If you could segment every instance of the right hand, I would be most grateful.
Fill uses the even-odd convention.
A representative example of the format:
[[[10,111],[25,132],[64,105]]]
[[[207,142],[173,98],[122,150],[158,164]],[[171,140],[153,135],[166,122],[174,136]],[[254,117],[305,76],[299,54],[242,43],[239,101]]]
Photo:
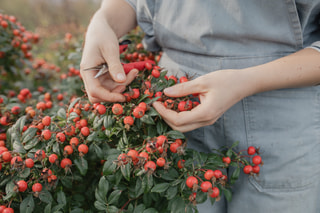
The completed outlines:
[[[127,85],[133,81],[138,72],[139,71],[135,69],[131,71],[126,76],[120,61],[118,38],[135,26],[135,22],[131,21],[135,19],[135,14],[133,10],[126,2],[117,0],[113,1],[104,1],[100,9],[94,15],[88,27],[80,66],[80,70],[87,94],[90,102],[94,103],[99,102],[122,102],[126,100],[124,96],[121,93],[125,90]],[[85,69],[102,64],[103,63],[107,63],[109,68],[109,72],[97,78],[94,78],[98,71],[91,70],[83,71]],[[134,16],[127,20],[121,18],[124,14]],[[112,11],[119,11],[123,11],[120,14]]]

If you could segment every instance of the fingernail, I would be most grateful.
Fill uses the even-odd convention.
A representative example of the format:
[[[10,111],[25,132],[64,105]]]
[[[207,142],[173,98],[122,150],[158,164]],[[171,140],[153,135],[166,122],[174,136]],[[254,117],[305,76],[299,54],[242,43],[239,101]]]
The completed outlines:
[[[173,89],[171,88],[166,88],[165,90],[164,88],[164,93],[170,94],[169,93],[173,92]]]
[[[120,81],[124,81],[126,77],[125,76],[124,74],[120,73],[117,74],[117,79]]]

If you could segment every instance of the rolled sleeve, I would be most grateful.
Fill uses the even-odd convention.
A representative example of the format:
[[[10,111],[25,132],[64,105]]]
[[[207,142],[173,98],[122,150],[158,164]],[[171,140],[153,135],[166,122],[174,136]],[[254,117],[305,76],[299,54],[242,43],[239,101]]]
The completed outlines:
[[[126,0],[127,3],[136,11],[138,11],[136,9],[137,1],[135,0]]]
[[[311,44],[311,45],[306,48],[311,48],[317,50],[319,53],[320,51],[320,41],[318,41]]]

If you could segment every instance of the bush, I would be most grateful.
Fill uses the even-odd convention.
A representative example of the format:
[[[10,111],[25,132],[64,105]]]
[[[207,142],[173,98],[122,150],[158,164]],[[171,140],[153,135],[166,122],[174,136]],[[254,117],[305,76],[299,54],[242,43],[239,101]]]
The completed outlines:
[[[138,30],[132,32],[123,39],[128,38],[135,42],[121,55],[126,72],[135,67],[141,71],[124,93],[128,100],[124,103],[102,103],[90,104],[84,93],[78,95],[82,85],[79,72],[67,62],[73,58],[79,59],[79,51],[70,54],[74,57],[64,57],[61,66],[68,66],[68,74],[60,74],[58,82],[63,85],[65,80],[73,79],[76,87],[71,90],[58,91],[48,86],[43,90],[34,90],[27,88],[21,88],[13,95],[0,95],[0,205],[0,212],[12,210],[20,212],[190,212],[197,209],[197,205],[210,199],[213,204],[223,196],[228,200],[232,199],[231,186],[238,178],[241,171],[251,175],[259,174],[259,159],[255,159],[255,165],[249,159],[254,155],[260,157],[256,148],[252,147],[245,153],[235,151],[237,143],[230,147],[223,147],[210,153],[201,153],[187,148],[187,141],[182,133],[171,129],[162,119],[152,106],[153,101],[161,101],[167,107],[177,111],[190,110],[198,105],[200,101],[197,96],[188,96],[180,98],[168,98],[162,92],[164,88],[190,80],[186,76],[178,79],[174,76],[166,76],[166,70],[156,65],[161,53],[147,53],[140,44],[142,33]],[[235,170],[229,178],[224,171],[230,167]],[[17,53],[16,57],[22,59],[23,55]]]

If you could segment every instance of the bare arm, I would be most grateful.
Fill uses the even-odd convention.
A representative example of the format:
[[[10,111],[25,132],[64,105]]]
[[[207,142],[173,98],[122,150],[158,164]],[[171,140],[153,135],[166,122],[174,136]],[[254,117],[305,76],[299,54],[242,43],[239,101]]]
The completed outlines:
[[[124,101],[125,99],[121,93],[125,88],[134,78],[136,71],[132,72],[126,76],[120,63],[118,39],[136,26],[136,17],[135,12],[131,6],[123,0],[104,0],[101,5],[100,9],[95,13],[91,20],[87,30],[80,68],[81,73],[89,98],[90,102],[111,101],[113,102],[118,101]],[[95,66],[107,62],[109,67],[110,72],[106,75],[102,76],[97,79],[94,78],[96,71],[83,71],[84,69]]]
[[[191,81],[174,86],[165,90],[165,94],[169,96],[176,97],[182,96],[194,93],[200,93],[201,104],[191,111],[177,113],[167,109],[159,102],[155,103],[154,106],[168,124],[174,129],[185,132],[207,125],[213,124],[221,115],[237,102],[246,97],[257,93],[272,90],[286,88],[300,87],[316,85],[320,83],[320,53],[313,49],[307,48],[293,54],[268,63],[239,70],[222,70],[210,73]]]

